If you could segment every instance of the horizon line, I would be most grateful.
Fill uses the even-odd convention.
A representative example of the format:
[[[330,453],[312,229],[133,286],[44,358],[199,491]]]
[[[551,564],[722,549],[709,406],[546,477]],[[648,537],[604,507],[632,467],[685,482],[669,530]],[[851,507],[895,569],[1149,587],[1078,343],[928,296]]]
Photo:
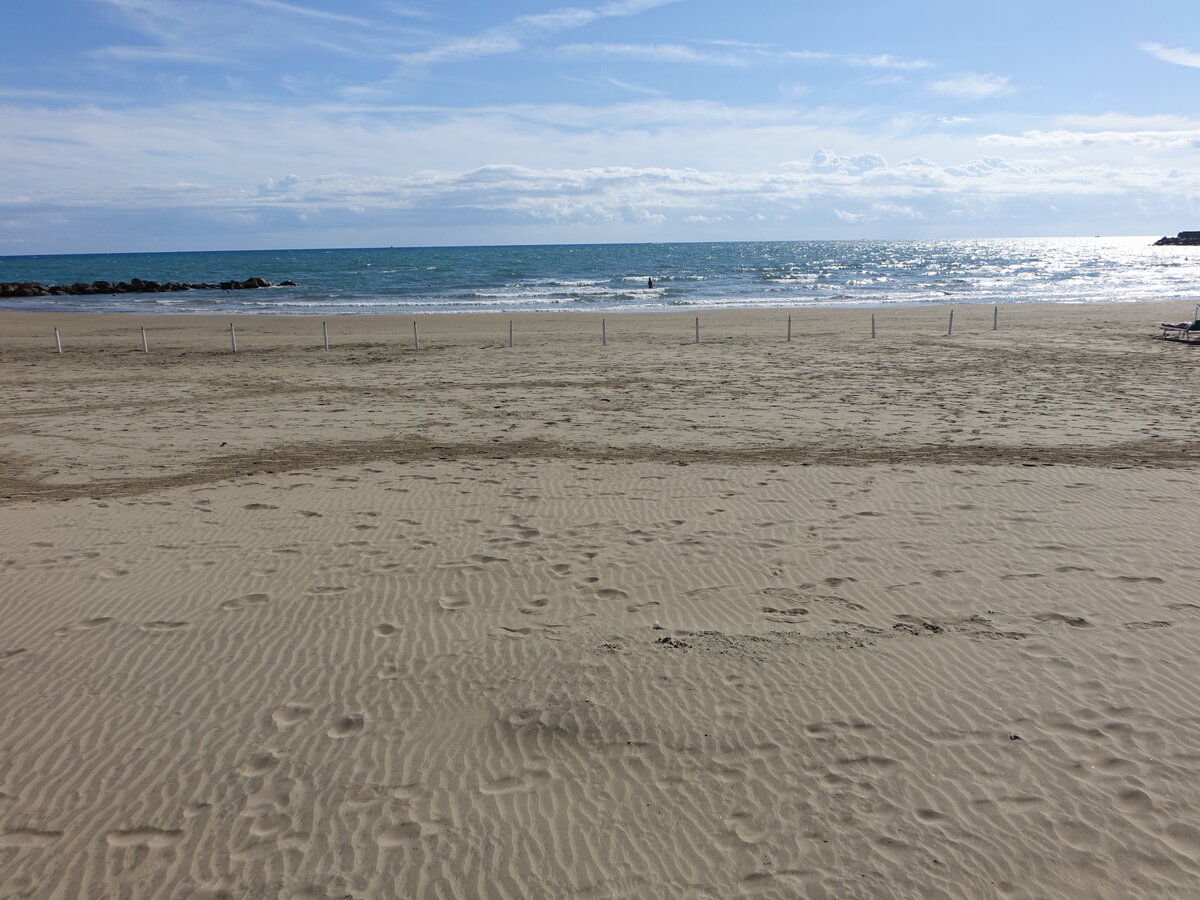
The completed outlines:
[[[949,238],[801,238],[722,240],[603,241],[530,243],[526,244],[495,243],[408,245],[246,248],[155,250],[127,250],[74,252],[58,251],[27,253],[0,253],[0,260],[68,256],[96,256],[252,253],[321,252],[348,251],[504,249],[546,247],[599,247],[789,243],[856,243],[873,242],[906,243],[1009,240],[1050,240],[1154,238],[1153,234],[1118,234],[1096,235],[1074,234],[1070,235],[1004,235]]]

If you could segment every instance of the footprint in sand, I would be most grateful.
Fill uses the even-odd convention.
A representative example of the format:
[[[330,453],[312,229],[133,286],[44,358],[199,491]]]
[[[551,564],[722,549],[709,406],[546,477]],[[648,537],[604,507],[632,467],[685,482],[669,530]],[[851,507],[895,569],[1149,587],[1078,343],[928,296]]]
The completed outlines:
[[[318,585],[308,592],[310,596],[332,596],[347,592],[349,588],[342,585]]]
[[[259,816],[252,821],[249,827],[250,835],[261,838],[271,838],[288,830],[291,826],[292,820],[287,814],[279,811],[270,811]]]
[[[1116,799],[1116,806],[1128,815],[1147,816],[1154,812],[1154,804],[1150,797],[1142,790],[1135,788],[1129,788],[1119,793]]]
[[[55,830],[47,830],[18,828],[0,831],[0,848],[12,847],[27,848],[50,846],[62,837],[63,832]]]
[[[276,756],[268,751],[263,751],[249,757],[237,767],[237,772],[244,777],[258,777],[264,775],[276,766],[279,760]]]
[[[112,567],[108,567],[97,572],[97,577],[103,580],[110,580],[124,576],[128,574],[129,570]]]
[[[1100,840],[1100,835],[1097,830],[1088,825],[1076,820],[1052,822],[1053,831],[1062,843],[1082,852],[1089,853],[1095,850]]]
[[[98,617],[79,621],[60,627],[53,632],[54,636],[64,636],[79,631],[91,630],[104,625],[115,620],[111,617]]]
[[[729,826],[728,831],[724,832],[720,839],[720,843],[729,848],[735,848],[740,845],[751,845],[759,843],[766,839],[771,830],[760,824],[756,824],[749,813],[739,812],[731,815],[726,820]]]
[[[187,627],[189,623],[185,621],[166,621],[158,620],[141,624],[138,630],[149,632],[165,632],[172,631]]]
[[[291,703],[280,707],[272,712],[272,720],[278,728],[286,728],[294,726],[310,716],[314,710],[310,706],[297,703]]]
[[[656,607],[661,605],[661,602],[656,600],[650,600],[648,601],[632,603],[626,606],[626,611],[630,613],[635,613],[650,608]]]
[[[505,633],[503,636],[514,638],[520,638],[527,637],[534,633],[535,629],[528,626],[499,626],[500,630]]]
[[[411,821],[385,827],[380,831],[377,841],[380,847],[391,848],[410,846],[416,844],[421,837],[422,829],[420,824]]]
[[[235,611],[257,607],[266,604],[270,598],[268,593],[251,593],[238,598],[228,600],[221,604],[221,609],[228,611]]]
[[[383,637],[387,637],[396,634],[399,630],[397,626],[389,623],[382,623],[374,627],[373,631],[376,636]]]
[[[768,621],[787,624],[795,624],[801,622],[803,617],[809,615],[809,609],[802,607],[793,607],[785,609],[779,609],[772,607],[762,607],[761,610]]]
[[[1034,620],[1043,623],[1059,623],[1068,625],[1074,627],[1091,627],[1092,623],[1082,616],[1073,616],[1056,613],[1045,613],[1032,616]]]
[[[1161,833],[1161,840],[1178,853],[1194,860],[1200,852],[1200,829],[1182,822],[1177,822],[1165,827]]]
[[[343,739],[355,736],[361,733],[365,727],[365,717],[359,714],[343,716],[332,726],[326,732],[329,737],[336,739]]]
[[[875,840],[874,845],[876,851],[885,858],[898,865],[910,865],[919,854],[917,848],[895,838],[887,836],[881,836]]]
[[[470,601],[464,598],[448,596],[444,596],[438,599],[439,604],[444,610],[454,611],[464,609],[470,605]]]
[[[526,771],[520,775],[505,777],[481,784],[480,789],[484,795],[503,795],[528,792],[536,789],[549,781],[551,776],[547,771]]]
[[[831,587],[836,587],[842,584],[856,582],[855,578],[848,576],[840,577],[834,576],[832,577],[828,577],[823,580],[823,583]]]
[[[106,836],[109,846],[124,848],[133,847],[146,847],[152,849],[161,849],[173,846],[182,839],[184,833],[180,830],[169,830],[148,827],[128,830],[116,830],[108,832]]]

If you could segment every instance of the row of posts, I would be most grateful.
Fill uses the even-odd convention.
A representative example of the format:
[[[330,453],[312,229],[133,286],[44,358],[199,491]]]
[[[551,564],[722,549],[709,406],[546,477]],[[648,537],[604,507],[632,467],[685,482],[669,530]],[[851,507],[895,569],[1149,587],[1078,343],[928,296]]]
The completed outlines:
[[[238,353],[236,327],[231,321],[229,328],[231,352]],[[322,321],[324,351],[330,349],[329,331],[327,322]],[[421,349],[417,322],[413,321],[413,343],[415,351]],[[141,326],[140,333],[143,352],[149,353],[148,339],[145,328]],[[701,344],[701,334],[700,319],[697,315],[695,319],[695,334],[694,343]],[[513,320],[508,321],[508,347],[514,347],[514,331]],[[54,331],[56,351],[61,354],[63,350],[59,329],[55,326]],[[793,337],[792,316],[787,317],[786,341],[791,342]],[[950,309],[946,336],[953,335],[954,310]],[[601,318],[601,344],[607,346],[606,320]],[[877,338],[876,317],[871,314],[871,338]],[[998,305],[993,310],[993,330],[998,330]]]

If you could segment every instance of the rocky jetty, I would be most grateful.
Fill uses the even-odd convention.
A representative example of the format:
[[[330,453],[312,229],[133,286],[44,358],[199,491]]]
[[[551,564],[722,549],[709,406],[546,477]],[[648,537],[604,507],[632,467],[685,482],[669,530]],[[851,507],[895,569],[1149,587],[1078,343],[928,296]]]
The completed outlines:
[[[1200,246],[1200,231],[1185,231],[1180,233],[1175,237],[1163,237],[1154,243],[1155,246],[1168,245]]]
[[[241,281],[234,280],[211,283],[162,282],[137,278],[113,283],[101,280],[88,283],[46,285],[34,282],[10,283],[0,283],[0,298],[64,295],[79,295],[170,292],[196,290],[242,290],[276,286],[262,277],[252,277]],[[295,286],[295,282],[283,281],[279,286]]]

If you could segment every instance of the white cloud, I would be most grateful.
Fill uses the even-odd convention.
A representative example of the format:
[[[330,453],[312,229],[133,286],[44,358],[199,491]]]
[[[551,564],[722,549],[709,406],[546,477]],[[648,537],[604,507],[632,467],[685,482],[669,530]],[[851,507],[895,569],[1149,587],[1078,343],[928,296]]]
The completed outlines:
[[[1200,118],[1189,118],[1178,115],[1161,114],[1153,115],[1135,115],[1113,112],[1089,115],[1075,114],[1058,115],[1054,119],[1055,123],[1068,128],[1091,131],[1143,131],[1158,130],[1165,131],[1195,129],[1200,127]]]
[[[593,78],[565,77],[565,81],[603,88],[616,88],[622,91],[639,95],[660,97],[664,94],[662,90],[628,82],[609,76],[600,76]]]
[[[985,178],[997,175],[1015,175],[1019,176],[1027,174],[1027,170],[1018,167],[1001,158],[995,157],[987,157],[978,160],[974,160],[962,165],[945,167],[944,171],[949,175],[967,178]]]
[[[97,59],[107,59],[125,61],[192,63],[219,65],[228,65],[236,61],[231,57],[182,48],[122,45],[111,45],[90,51],[90,56]]]
[[[877,154],[842,155],[823,149],[807,164],[792,164],[774,171],[736,172],[687,168],[613,166],[585,168],[538,168],[514,165],[488,165],[469,170],[415,173],[410,175],[290,174],[263,179],[257,187],[186,182],[69,191],[0,203],[0,208],[44,206],[57,212],[99,207],[117,210],[191,210],[275,220],[336,216],[348,213],[416,222],[425,216],[462,222],[561,223],[610,221],[703,223],[743,214],[797,215],[820,206],[841,220],[929,219],[992,197],[1038,198],[1096,194],[1115,195],[1167,189],[1155,181],[1166,174],[1156,170],[1085,166],[1055,171],[1029,169],[995,156],[947,166],[919,159],[891,167]],[[1200,190],[1200,173],[1177,173],[1192,191]]]
[[[100,104],[112,102],[112,98],[106,94],[75,91],[68,91],[45,89],[28,89],[14,88],[0,85],[0,98],[16,101],[36,101],[40,103],[79,103]]]
[[[1170,48],[1154,43],[1144,43],[1140,45],[1142,50],[1162,61],[1173,64],[1188,67],[1200,68],[1200,53],[1180,48]]]
[[[785,168],[794,169],[823,174],[841,173],[857,176],[873,170],[887,167],[886,161],[876,153],[865,153],[847,157],[825,149],[819,149],[814,154],[810,162],[806,164],[791,162],[783,164]]]
[[[448,40],[422,51],[401,54],[396,58],[409,65],[428,65],[446,62],[463,61],[482,57],[514,53],[524,48],[529,40],[579,28],[605,18],[630,16],[680,0],[618,0],[590,9],[567,7],[539,14],[520,16],[480,34]]]
[[[1010,135],[944,127],[928,116],[900,122],[853,110],[780,103],[741,107],[714,102],[647,98],[603,106],[515,104],[461,108],[377,103],[369,98],[314,106],[227,101],[162,107],[0,105],[0,159],[0,219],[28,218],[32,235],[125,234],[126,222],[141,222],[144,238],[124,245],[154,247],[193,234],[263,246],[421,242],[437,239],[444,242],[771,236],[737,230],[758,213],[793,235],[836,236],[857,225],[897,237],[966,220],[994,234],[1023,232],[1022,222],[1044,222],[1048,206],[1089,216],[1200,215],[1200,170],[1190,164],[1200,137],[1200,121],[1176,117],[1130,118],[1130,125],[1175,124],[1180,128],[1097,129],[1048,127]],[[1097,223],[1089,231],[1128,232],[1130,226]],[[67,216],[74,228],[50,228],[50,216]],[[503,227],[527,228],[506,238]]]
[[[859,67],[910,70],[911,69],[925,69],[935,67],[935,64],[929,61],[917,59],[907,59],[890,54],[877,54],[873,55],[834,53],[826,51],[801,50],[797,51],[785,51],[784,56],[790,59],[811,62],[826,62]]]
[[[934,67],[933,63],[923,60],[908,60],[888,54],[881,54],[872,56],[850,56],[846,58],[850,64],[874,68],[914,69],[924,69]]]
[[[385,8],[393,15],[425,20],[430,20],[434,18],[433,14],[428,10],[409,5],[392,2],[385,3]]]
[[[732,54],[707,52],[679,44],[627,44],[591,43],[565,45],[556,49],[556,55],[570,59],[593,58],[629,58],[660,62],[687,63],[704,63],[731,66],[742,66],[747,64],[746,59]]]
[[[928,83],[927,87],[937,93],[969,100],[979,100],[1008,94],[1013,92],[1009,77],[991,74],[969,73],[960,74]]]
[[[1173,131],[1073,131],[1064,129],[1049,131],[1028,131],[1018,135],[991,134],[980,138],[981,143],[999,146],[1030,148],[1052,148],[1059,149],[1104,146],[1126,146],[1160,150],[1183,149],[1200,149],[1200,127]]]
[[[172,61],[206,64],[229,64],[230,60],[246,64],[259,55],[280,48],[301,46],[361,57],[365,52],[382,59],[389,57],[397,38],[411,34],[411,26],[399,27],[389,18],[373,20],[358,16],[322,10],[283,0],[90,0],[117,13],[129,27],[147,39],[148,45],[120,45],[97,48],[91,52],[94,58],[134,62]],[[391,8],[391,16],[410,18],[401,8]]]
[[[757,62],[819,62],[866,68],[907,70],[930,68],[935,64],[922,60],[911,60],[888,54],[869,55],[832,53],[824,51],[781,51],[767,45],[733,41],[705,41],[702,48],[683,44],[641,44],[595,43],[566,45],[557,49],[556,54],[570,58],[600,57],[607,56],[645,59],[654,61],[707,63],[730,66],[747,65]],[[706,47],[719,47],[723,52],[713,52]]]
[[[361,27],[373,27],[371,22],[358,17],[318,10],[279,0],[242,0],[247,4],[266,9],[272,12],[305,17],[324,21],[355,25]]]

